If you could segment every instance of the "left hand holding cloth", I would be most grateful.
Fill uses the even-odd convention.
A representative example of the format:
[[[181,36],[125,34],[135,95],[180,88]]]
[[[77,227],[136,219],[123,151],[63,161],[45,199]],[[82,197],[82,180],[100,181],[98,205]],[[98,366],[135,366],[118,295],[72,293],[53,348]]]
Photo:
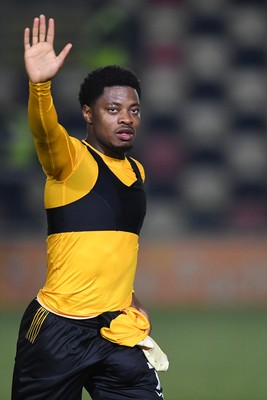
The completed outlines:
[[[151,365],[158,371],[167,371],[169,364],[168,359],[166,355],[152,338],[148,336],[150,329],[150,325],[146,316],[134,307],[129,307],[116,317],[116,318],[111,321],[110,326],[101,328],[100,332],[102,337],[114,343],[121,345],[132,347],[139,345]]]

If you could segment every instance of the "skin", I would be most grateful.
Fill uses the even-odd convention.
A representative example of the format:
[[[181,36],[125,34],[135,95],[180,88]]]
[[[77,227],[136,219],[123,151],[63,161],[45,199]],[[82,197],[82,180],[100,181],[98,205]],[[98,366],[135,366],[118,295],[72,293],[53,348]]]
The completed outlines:
[[[72,44],[68,43],[59,54],[58,56],[56,55],[53,47],[55,32],[55,26],[54,21],[51,17],[48,22],[48,28],[46,28],[46,19],[44,15],[40,15],[40,18],[34,18],[32,30],[32,37],[30,37],[30,28],[25,28],[24,35],[24,59],[26,71],[32,83],[41,83],[52,79],[58,72],[63,65],[65,60],[71,49]]]
[[[86,140],[95,148],[106,155],[115,158],[124,158],[125,154],[132,148],[136,135],[136,130],[139,126],[140,122],[140,111],[139,98],[137,92],[132,87],[118,86],[106,87],[102,96],[98,98],[92,107],[85,105],[83,107],[83,114],[84,118],[87,123],[87,129],[88,135]]]
[[[132,87],[115,86],[105,88],[103,95],[98,98],[94,105],[90,107],[86,105],[83,106],[83,116],[87,125],[87,140],[94,148],[111,157],[122,159],[132,146],[134,142],[136,134],[136,130],[140,123],[140,108],[138,94]],[[71,43],[67,44],[57,56],[54,50],[55,26],[54,19],[50,18],[47,25],[45,16],[41,15],[33,20],[32,30],[27,27],[24,32],[24,56],[25,68],[30,81],[35,84],[46,82],[53,79],[57,74],[61,68],[72,47]],[[133,293],[132,305],[149,318],[149,316],[136,296]]]

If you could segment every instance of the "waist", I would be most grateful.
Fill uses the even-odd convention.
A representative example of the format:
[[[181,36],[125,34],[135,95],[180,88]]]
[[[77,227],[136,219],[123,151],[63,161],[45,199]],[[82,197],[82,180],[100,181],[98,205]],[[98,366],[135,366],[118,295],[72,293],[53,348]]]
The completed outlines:
[[[61,319],[72,324],[76,326],[80,326],[84,328],[96,329],[99,330],[103,327],[107,327],[109,326],[111,321],[121,314],[121,311],[107,311],[100,314],[96,316],[85,318],[75,318],[68,316],[57,314],[48,309],[42,305],[38,299],[39,298],[35,298],[32,302],[32,306],[36,308],[36,310],[41,306],[49,312],[50,317],[55,318],[55,320],[60,319]]]

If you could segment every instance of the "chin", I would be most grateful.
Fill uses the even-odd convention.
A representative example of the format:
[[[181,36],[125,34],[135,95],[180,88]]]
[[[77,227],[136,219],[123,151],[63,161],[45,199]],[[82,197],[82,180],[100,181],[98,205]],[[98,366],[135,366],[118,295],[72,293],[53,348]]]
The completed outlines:
[[[114,146],[113,149],[114,152],[119,155],[126,155],[124,154],[128,152],[133,148],[133,144],[128,144],[126,145],[118,146]]]

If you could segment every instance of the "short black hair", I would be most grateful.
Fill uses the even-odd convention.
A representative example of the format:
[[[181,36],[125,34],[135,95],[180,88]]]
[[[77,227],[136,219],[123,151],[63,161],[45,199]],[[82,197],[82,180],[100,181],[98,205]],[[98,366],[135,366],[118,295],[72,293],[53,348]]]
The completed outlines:
[[[120,86],[127,86],[131,87],[137,91],[139,98],[141,98],[141,89],[140,82],[135,73],[131,69],[122,67],[117,65],[109,65],[107,66],[101,67],[89,72],[83,83],[81,84],[79,94],[79,101],[82,108],[85,104],[91,107],[97,99],[103,94],[105,87]]]

